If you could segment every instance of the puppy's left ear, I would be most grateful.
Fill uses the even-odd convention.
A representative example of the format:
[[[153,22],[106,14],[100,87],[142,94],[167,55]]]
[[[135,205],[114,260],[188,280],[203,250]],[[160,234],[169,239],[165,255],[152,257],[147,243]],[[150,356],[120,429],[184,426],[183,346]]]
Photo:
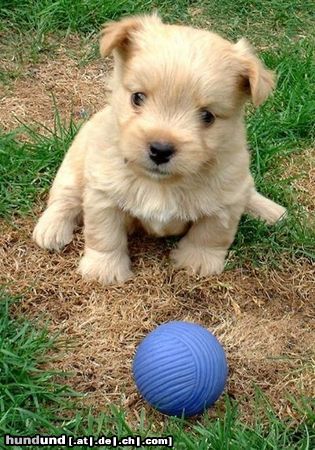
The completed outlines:
[[[270,94],[275,85],[275,76],[273,72],[265,68],[263,64],[255,54],[253,49],[246,39],[241,39],[234,45],[234,49],[236,50],[239,61],[241,65],[241,75],[243,79],[243,89],[248,92],[249,91],[254,106],[258,106],[264,102]]]

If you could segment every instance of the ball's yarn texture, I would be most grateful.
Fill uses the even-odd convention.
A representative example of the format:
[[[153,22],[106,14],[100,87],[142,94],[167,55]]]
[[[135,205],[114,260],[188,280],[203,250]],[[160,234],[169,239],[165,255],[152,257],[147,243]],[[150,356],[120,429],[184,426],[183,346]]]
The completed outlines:
[[[215,402],[222,393],[226,382],[228,369],[224,350],[215,336],[202,326],[188,322],[172,321],[159,326],[144,338],[137,349],[133,363],[133,374],[138,389],[147,402],[164,414],[189,417],[201,413]]]

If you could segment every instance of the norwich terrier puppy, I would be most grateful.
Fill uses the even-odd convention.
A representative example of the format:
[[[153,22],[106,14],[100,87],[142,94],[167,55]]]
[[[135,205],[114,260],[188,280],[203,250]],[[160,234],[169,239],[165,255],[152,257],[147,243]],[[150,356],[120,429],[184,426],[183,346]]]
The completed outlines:
[[[266,100],[274,85],[273,73],[265,68],[244,38],[233,44],[213,33],[184,26],[163,24],[157,15],[127,18],[107,25],[101,35],[100,50],[103,57],[113,53],[115,62],[111,84],[111,97],[108,105],[94,116],[82,127],[65,157],[51,189],[47,207],[36,226],[32,236],[39,246],[46,249],[60,250],[72,240],[74,230],[83,212],[85,248],[79,269],[84,277],[97,280],[105,284],[124,281],[132,276],[126,235],[138,224],[147,232],[157,236],[184,235],[176,248],[170,253],[176,267],[187,269],[204,277],[223,272],[226,253],[233,241],[241,215],[246,211],[272,224],[284,215],[285,209],[256,192],[249,168],[250,158],[247,150],[244,120],[244,104],[249,98],[256,107]]]

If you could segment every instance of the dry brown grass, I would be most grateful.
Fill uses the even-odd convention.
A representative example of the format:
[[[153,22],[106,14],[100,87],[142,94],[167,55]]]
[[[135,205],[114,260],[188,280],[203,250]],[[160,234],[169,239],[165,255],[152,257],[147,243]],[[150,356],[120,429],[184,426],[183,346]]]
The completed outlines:
[[[108,63],[99,59],[85,65],[81,64],[85,54],[88,50],[78,37],[73,36],[62,41],[53,54],[43,55],[40,61],[36,63],[25,62],[13,63],[7,59],[0,60],[2,68],[10,71],[15,70],[20,72],[20,76],[6,86],[0,86],[0,124],[5,129],[11,129],[20,125],[19,121],[26,123],[38,122],[52,128],[54,121],[54,109],[52,93],[62,117],[67,119],[72,113],[76,119],[93,113],[105,104],[107,91],[106,74],[108,70]]]
[[[187,320],[199,323],[214,331],[225,347],[230,367],[228,393],[243,403],[243,412],[247,411],[248,400],[254,395],[254,385],[258,386],[268,395],[281,415],[290,414],[286,393],[303,393],[310,396],[314,393],[314,366],[311,361],[314,354],[315,330],[312,322],[315,316],[314,299],[314,267],[302,260],[293,265],[287,264],[280,272],[266,267],[259,270],[248,267],[228,272],[219,277],[200,279],[182,272],[174,271],[168,260],[169,241],[138,237],[133,238],[130,245],[131,254],[136,273],[135,279],[121,286],[104,287],[94,283],[85,283],[75,271],[82,248],[81,232],[77,234],[74,242],[59,254],[40,251],[30,239],[33,223],[29,220],[21,220],[14,229],[10,226],[3,224],[1,247],[2,272],[0,282],[7,284],[9,292],[25,294],[18,310],[28,316],[49,318],[52,330],[60,332],[61,338],[70,339],[71,343],[57,355],[55,366],[63,370],[73,372],[69,381],[74,388],[87,394],[86,401],[96,409],[101,409],[109,401],[117,403],[123,402],[136,415],[143,403],[136,392],[131,373],[131,363],[135,348],[143,336],[159,324],[171,320]]]
[[[297,198],[309,212],[313,214],[315,210],[315,148],[310,148],[302,153],[293,155],[281,164],[285,169],[285,177],[292,177],[292,186],[297,194]]]

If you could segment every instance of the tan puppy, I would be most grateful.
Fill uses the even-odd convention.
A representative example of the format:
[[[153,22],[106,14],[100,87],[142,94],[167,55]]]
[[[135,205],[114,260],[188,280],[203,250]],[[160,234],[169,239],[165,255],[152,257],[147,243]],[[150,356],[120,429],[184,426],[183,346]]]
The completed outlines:
[[[203,276],[222,273],[225,256],[234,239],[240,218],[246,210],[270,223],[274,223],[285,213],[285,209],[257,193],[250,173],[244,121],[244,104],[249,97],[257,107],[267,98],[273,87],[273,74],[264,67],[245,40],[233,44],[210,32],[181,26],[163,24],[157,16],[129,18],[106,26],[101,36],[100,47],[103,57],[114,52],[115,66],[111,82],[112,92],[109,105],[95,115],[81,129],[65,157],[51,189],[47,208],[41,217],[34,231],[33,238],[41,248],[60,250],[72,240],[74,230],[83,210],[84,221],[85,251],[80,263],[80,271],[84,277],[98,280],[103,283],[122,282],[132,276],[127,246],[127,233],[136,221],[148,232],[160,236],[186,233],[170,256],[177,267],[188,269]]]

